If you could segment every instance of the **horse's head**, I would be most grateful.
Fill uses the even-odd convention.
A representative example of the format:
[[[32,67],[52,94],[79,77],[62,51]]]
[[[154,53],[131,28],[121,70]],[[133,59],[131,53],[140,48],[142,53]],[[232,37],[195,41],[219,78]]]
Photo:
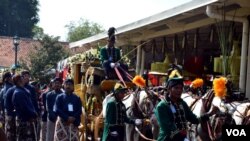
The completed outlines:
[[[123,99],[123,103],[125,104],[126,107],[129,107],[131,109],[130,116],[138,118],[144,118],[148,117],[149,110],[154,108],[153,103],[153,101],[152,94],[151,94],[145,90],[142,89],[138,87],[133,93],[132,92],[129,99]],[[126,105],[130,105],[128,106],[126,106]]]
[[[153,110],[156,105],[159,98],[156,92],[152,90],[147,89],[145,90],[140,92],[140,96],[139,105],[144,113],[147,115],[144,115],[148,118],[151,117],[152,113],[153,115]]]
[[[211,119],[211,126],[207,125],[202,125],[204,131],[205,130],[211,131],[206,133],[210,133],[209,136],[212,139],[218,139],[221,137],[222,133],[222,126],[226,124],[228,125],[235,124],[235,122],[233,119],[231,114],[225,113],[221,114],[223,109],[225,108],[221,102],[224,100],[222,99],[227,99],[226,95],[230,95],[230,90],[226,89],[229,87],[230,87],[230,83],[228,83],[227,79],[223,77],[219,78],[214,79],[213,84],[213,89],[210,90],[202,97],[203,107],[201,110],[204,112],[210,113],[212,111],[211,108],[211,107],[215,107],[220,110],[221,110],[218,115],[217,112]],[[222,112],[229,112],[226,110]],[[209,115],[214,115],[212,114],[211,114]]]
[[[205,94],[205,90],[202,88],[204,88],[203,85],[204,81],[203,83],[203,79],[199,78],[196,78],[195,80],[191,82],[189,80],[188,83],[185,83],[184,81],[184,93],[189,93],[193,95],[202,96]]]
[[[244,116],[242,121],[242,125],[250,125],[250,105],[248,105],[246,109],[245,110],[245,111],[243,115]]]
[[[203,102],[202,110],[201,108],[202,113],[208,112],[210,110],[214,96],[214,91],[213,90],[209,90],[202,98],[202,104]]]
[[[234,119],[233,119],[231,114],[227,113],[224,113],[220,112],[219,108],[213,105],[209,112],[210,118],[209,122],[201,122],[200,126],[198,126],[198,130],[197,130],[199,135],[202,140],[207,140],[209,137],[209,140],[220,140],[221,138],[222,133],[222,129],[223,125],[235,125],[235,123]]]
[[[226,103],[231,102],[234,100],[233,93],[233,82],[229,79],[227,79],[226,84],[226,96],[223,98]]]
[[[214,79],[213,84],[213,89],[209,90],[202,98],[203,105],[203,109],[200,109],[205,111],[203,112],[208,112],[211,107],[211,105],[216,106],[220,109],[226,107],[222,107],[221,104],[222,101],[227,101],[228,97],[230,97],[231,93],[231,89],[229,89],[231,84],[225,77],[222,77]]]
[[[215,139],[220,139],[222,135],[222,127],[226,125],[235,125],[235,123],[234,119],[233,119],[231,114],[227,113],[219,113],[215,114],[213,117],[212,115],[211,122],[212,132]]]
[[[214,98],[215,96],[218,100],[219,99],[218,103],[212,103],[216,105],[213,106],[218,106],[220,108],[224,108],[224,109],[226,108],[222,106],[223,104],[221,105],[222,102],[227,103],[232,102],[232,99],[231,99],[233,91],[232,88],[232,81],[231,81],[228,79],[224,77],[218,77],[220,78],[215,78],[213,81],[213,89],[212,89],[214,94]]]
[[[229,79],[225,77],[218,77],[220,78],[215,78],[213,81],[213,88],[215,92],[215,94],[216,96],[221,98],[224,102],[228,103],[233,101],[233,82]]]

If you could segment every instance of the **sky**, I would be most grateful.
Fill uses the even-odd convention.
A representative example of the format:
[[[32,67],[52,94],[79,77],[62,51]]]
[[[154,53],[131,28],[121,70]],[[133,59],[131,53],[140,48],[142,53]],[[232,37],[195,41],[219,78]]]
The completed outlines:
[[[60,41],[66,41],[68,29],[64,26],[68,24],[72,21],[77,23],[81,18],[89,20],[89,21],[97,23],[102,26],[106,31],[110,27],[119,27],[139,20],[153,15],[159,13],[168,9],[173,8],[184,3],[191,1],[192,0],[39,0],[39,14],[40,20],[38,25],[44,29],[44,33],[55,36],[61,36]]]

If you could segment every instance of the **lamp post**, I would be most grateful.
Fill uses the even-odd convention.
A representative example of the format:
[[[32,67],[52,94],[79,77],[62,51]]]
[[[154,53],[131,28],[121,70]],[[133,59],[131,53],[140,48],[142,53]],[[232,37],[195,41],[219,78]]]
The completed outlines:
[[[18,47],[20,40],[21,39],[17,36],[14,36],[13,38],[13,42],[15,49],[14,47],[15,53],[15,67],[17,67],[17,57]]]

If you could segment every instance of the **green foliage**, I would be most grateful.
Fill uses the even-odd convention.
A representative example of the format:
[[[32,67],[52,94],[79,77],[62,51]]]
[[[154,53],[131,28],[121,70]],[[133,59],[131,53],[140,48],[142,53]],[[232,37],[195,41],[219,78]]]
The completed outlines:
[[[35,24],[38,23],[39,19],[38,14],[38,0],[1,0],[0,5],[0,35],[3,36],[12,36],[17,35],[20,37],[25,37],[29,38],[33,37],[33,33],[32,30]]]
[[[71,21],[70,24],[66,25],[66,26],[68,29],[68,36],[67,40],[70,42],[72,42],[80,40],[95,35],[104,31],[103,27],[96,23],[92,22],[89,21],[81,18],[77,23]]]
[[[41,40],[44,36],[44,32],[43,28],[39,27],[40,26],[35,25],[33,29],[32,30],[32,31],[34,35],[33,34],[33,39],[40,39]]]
[[[52,70],[50,69],[56,68],[58,62],[64,58],[68,57],[69,56],[69,52],[58,42],[59,37],[55,37],[47,35],[44,35],[44,36],[40,42],[41,42],[41,47],[35,47],[36,49],[37,50],[29,54],[30,65],[28,66],[26,65],[25,67],[25,63],[22,63],[23,68],[29,68],[30,71],[32,76],[36,79],[43,83],[47,83],[52,78],[50,77],[54,77],[53,75],[49,75],[48,72]]]

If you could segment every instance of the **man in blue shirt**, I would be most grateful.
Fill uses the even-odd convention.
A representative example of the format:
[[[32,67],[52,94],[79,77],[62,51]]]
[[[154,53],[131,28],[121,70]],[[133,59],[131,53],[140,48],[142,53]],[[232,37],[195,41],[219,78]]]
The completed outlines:
[[[4,118],[5,114],[4,105],[4,96],[5,94],[8,90],[10,88],[13,86],[11,77],[11,73],[9,72],[5,72],[3,75],[3,80],[4,86],[1,91],[0,94],[0,115],[4,116],[3,117],[3,121],[1,122],[5,123],[5,119]]]
[[[11,141],[15,141],[16,137],[16,125],[15,121],[16,115],[14,105],[12,101],[12,98],[16,88],[16,86],[15,85],[8,89],[8,90],[4,95],[4,100],[5,116],[5,132],[8,140]]]
[[[64,91],[61,90],[62,84],[62,79],[57,77],[53,81],[53,86],[54,90],[50,92],[46,95],[46,107],[48,114],[47,124],[47,128],[46,141],[52,141],[54,137],[55,126],[56,118],[57,120],[57,115],[55,111],[55,107],[54,104],[55,106],[56,97]]]
[[[25,90],[26,89],[29,91],[31,98],[32,103],[38,115],[36,120],[35,123],[36,127],[36,131],[39,131],[40,129],[40,110],[38,106],[38,95],[35,89],[35,87],[30,84],[30,72],[26,70],[25,70],[21,72],[22,78],[23,76]]]
[[[38,97],[35,90],[35,87],[30,84],[29,85],[30,79],[30,75],[29,71],[25,70],[21,72],[21,74],[24,80],[24,87],[29,90],[30,94],[31,94],[31,98],[33,105],[35,108],[37,113],[40,114],[40,111],[38,105]]]
[[[59,118],[57,120],[56,125],[55,136],[54,141],[69,140],[79,141],[79,135],[78,127],[80,124],[80,117],[82,113],[82,106],[80,98],[75,94],[73,93],[74,91],[74,81],[71,79],[66,79],[64,83],[64,88],[65,92],[57,96],[55,106],[55,110]]]
[[[17,140],[21,141],[30,140],[36,140],[35,132],[37,132],[34,130],[35,126],[35,121],[38,115],[32,103],[29,91],[24,87],[24,82],[25,82],[22,76],[20,75],[16,75],[13,77],[13,81],[16,86],[16,88],[13,95],[12,101],[16,110],[16,114],[17,118],[16,117],[17,135]]]
[[[47,117],[48,115],[46,105],[46,98],[47,94],[54,90],[53,85],[53,80],[51,80],[45,91],[40,95],[39,99],[41,110],[41,121],[42,119],[41,126],[40,137],[40,141],[46,141],[47,127]]]

